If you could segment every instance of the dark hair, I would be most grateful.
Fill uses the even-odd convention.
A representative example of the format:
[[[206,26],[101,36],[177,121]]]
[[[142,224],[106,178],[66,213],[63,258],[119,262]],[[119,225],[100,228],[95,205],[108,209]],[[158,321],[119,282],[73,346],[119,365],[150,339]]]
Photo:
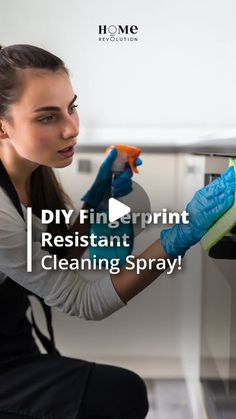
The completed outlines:
[[[24,44],[18,44],[5,47],[0,47],[0,117],[8,117],[9,106],[15,102],[19,98],[24,87],[24,70],[28,69],[35,70],[45,70],[54,72],[63,71],[68,75],[68,71],[64,63],[61,59],[49,52],[41,48],[35,46]],[[31,189],[30,204],[35,215],[40,216],[42,209],[64,209],[68,206],[73,207],[72,202],[58,181],[52,168],[41,165],[31,174]],[[63,224],[58,225],[51,223],[48,229],[53,235],[60,234],[64,234],[68,233],[67,225]],[[63,253],[63,248],[56,248],[52,251],[59,256]]]
[[[51,72],[63,71],[68,74],[68,71],[64,63],[61,59],[49,52],[41,48],[35,46],[24,44],[20,44],[16,45],[12,45],[1,49],[0,52],[0,116],[6,115],[9,105],[15,102],[21,93],[24,84],[23,71],[27,69],[44,70],[53,71]]]

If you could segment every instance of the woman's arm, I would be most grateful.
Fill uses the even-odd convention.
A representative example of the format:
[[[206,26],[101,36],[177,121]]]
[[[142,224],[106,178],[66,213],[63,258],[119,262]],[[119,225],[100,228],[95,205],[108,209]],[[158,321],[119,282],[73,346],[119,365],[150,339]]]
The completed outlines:
[[[176,258],[179,256],[183,256],[188,249],[199,241],[220,216],[222,216],[232,205],[235,199],[235,175],[234,168],[231,167],[214,181],[203,188],[196,192],[192,200],[187,205],[186,210],[189,215],[189,224],[177,224],[172,227],[161,232],[160,240],[156,241],[141,254],[137,258],[144,258],[147,260],[152,258],[159,259]],[[165,270],[147,269],[138,274],[134,271],[127,271],[124,266],[119,274],[111,276],[112,281],[115,288],[122,301],[126,302],[141,291]]]
[[[75,221],[69,229],[68,234],[74,235],[76,231],[80,233],[79,234],[81,237],[82,235],[89,236],[90,223],[89,218],[85,220],[81,224],[80,215],[80,211]],[[84,253],[86,249],[86,247],[72,248],[74,247],[70,248],[69,248],[67,253],[65,254],[65,258],[69,259],[72,258],[76,258],[80,259]],[[90,204],[84,203],[81,209],[83,209],[90,210],[91,208]]]
[[[133,297],[139,293],[157,278],[164,270],[158,270],[154,268],[151,270],[149,269],[143,270],[141,274],[137,275],[134,271],[126,270],[125,265],[118,274],[114,275],[111,274],[111,279],[114,287],[116,291],[120,297],[122,301],[127,302]],[[168,257],[165,253],[161,245],[160,240],[156,240],[153,244],[148,247],[143,253],[138,256],[138,258],[143,258],[147,259],[154,258],[158,259],[160,258],[167,259]],[[80,224],[80,213],[72,226],[70,230],[70,234],[74,234],[78,230],[80,234],[89,235],[89,219],[84,224]],[[71,248],[65,257],[69,259],[75,257],[80,259],[87,248]],[[84,209],[88,209],[92,208],[87,204],[84,204],[82,208]]]

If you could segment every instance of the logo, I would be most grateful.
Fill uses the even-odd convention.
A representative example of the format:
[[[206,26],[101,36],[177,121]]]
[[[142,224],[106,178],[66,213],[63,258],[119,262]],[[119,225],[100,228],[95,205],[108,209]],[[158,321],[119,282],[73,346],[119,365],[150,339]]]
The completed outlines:
[[[99,35],[98,40],[101,42],[137,42],[138,40],[138,26],[136,25],[99,25],[98,32]]]

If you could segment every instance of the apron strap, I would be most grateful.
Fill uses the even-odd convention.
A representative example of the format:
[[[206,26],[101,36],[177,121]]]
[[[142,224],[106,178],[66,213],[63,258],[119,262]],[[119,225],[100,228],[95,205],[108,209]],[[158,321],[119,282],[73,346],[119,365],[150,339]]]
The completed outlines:
[[[0,161],[0,184],[4,189],[8,195],[18,212],[24,220],[24,218],[23,211],[17,193],[13,184],[1,160]]]
[[[41,332],[36,323],[35,320],[33,313],[32,307],[30,304],[31,314],[31,319],[34,330],[37,336],[44,348],[48,353],[55,353],[60,354],[56,347],[55,348],[54,334],[51,321],[51,311],[50,307],[46,306],[42,300],[38,298],[39,301],[43,308],[46,319],[48,332],[51,339],[50,340]]]
[[[56,349],[55,344],[54,334],[52,324],[52,320],[51,307],[46,305],[43,299],[30,291],[26,290],[27,295],[31,295],[37,298],[41,305],[45,314],[47,327],[50,338],[49,339],[41,332],[36,323],[33,313],[32,306],[29,299],[31,311],[31,315],[32,325],[34,329],[36,335],[46,351],[49,353],[55,353],[59,354],[59,351]],[[23,211],[20,203],[18,195],[12,182],[1,160],[0,161],[0,184],[6,192],[20,215],[24,219]]]

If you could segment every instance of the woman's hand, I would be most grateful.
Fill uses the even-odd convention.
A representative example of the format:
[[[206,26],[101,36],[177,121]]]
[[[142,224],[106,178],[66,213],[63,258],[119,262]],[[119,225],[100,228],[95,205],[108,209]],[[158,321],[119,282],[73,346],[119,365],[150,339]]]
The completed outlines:
[[[126,195],[132,191],[132,172],[128,163],[127,163],[124,171],[112,179],[112,174],[111,168],[113,163],[117,157],[117,149],[113,147],[111,151],[108,155],[102,164],[99,170],[95,180],[88,192],[80,199],[95,209],[97,209],[102,200],[111,193],[115,197],[121,197]],[[137,158],[135,162],[137,166],[141,165],[142,163],[141,159]]]
[[[235,172],[233,167],[231,167],[219,177],[209,184],[195,193],[194,197],[187,205],[186,210],[189,214],[189,224],[178,224],[169,229],[162,231],[160,238],[162,246],[166,254],[171,257],[184,256],[185,252],[193,245],[197,243],[206,233],[215,222],[221,216],[231,207],[234,202],[235,196]]]

